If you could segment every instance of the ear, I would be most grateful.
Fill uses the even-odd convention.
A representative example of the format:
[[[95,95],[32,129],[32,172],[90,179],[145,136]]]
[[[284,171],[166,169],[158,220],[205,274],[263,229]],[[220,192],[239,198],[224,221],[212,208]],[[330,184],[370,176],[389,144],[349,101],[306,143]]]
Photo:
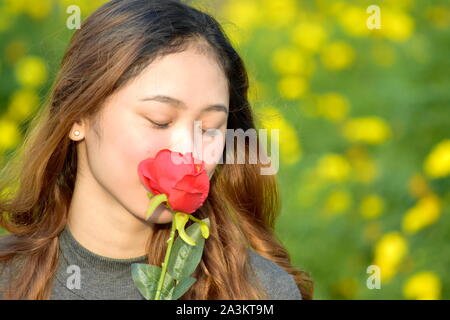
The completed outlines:
[[[73,124],[70,132],[69,133],[69,138],[74,141],[80,141],[84,139],[86,132],[87,127],[86,126],[86,122],[83,120],[79,121],[78,121]]]

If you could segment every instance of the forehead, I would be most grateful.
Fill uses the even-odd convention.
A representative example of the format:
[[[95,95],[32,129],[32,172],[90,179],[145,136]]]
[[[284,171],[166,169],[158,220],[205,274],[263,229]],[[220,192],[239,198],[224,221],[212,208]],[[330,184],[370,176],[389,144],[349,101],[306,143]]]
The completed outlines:
[[[128,92],[137,98],[141,98],[145,96],[158,94],[170,96],[182,101],[190,107],[196,107],[201,108],[208,104],[221,104],[228,105],[229,101],[228,85],[228,81],[222,68],[219,64],[216,57],[209,51],[198,47],[190,45],[186,50],[161,56],[156,59],[143,70],[129,85]]]

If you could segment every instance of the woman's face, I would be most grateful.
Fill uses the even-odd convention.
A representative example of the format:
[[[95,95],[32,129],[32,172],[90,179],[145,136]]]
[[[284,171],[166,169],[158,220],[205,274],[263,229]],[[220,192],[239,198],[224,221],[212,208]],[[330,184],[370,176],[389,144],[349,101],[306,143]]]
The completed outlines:
[[[155,60],[136,77],[108,98],[102,108],[96,125],[101,134],[97,135],[93,127],[86,121],[81,128],[84,133],[85,141],[86,167],[98,184],[114,197],[124,208],[137,217],[145,220],[149,200],[146,190],[140,181],[137,172],[139,162],[149,157],[154,157],[157,152],[164,148],[180,152],[193,152],[195,157],[200,157],[199,153],[194,153],[194,122],[201,124],[200,137],[201,144],[197,144],[198,151],[202,153],[201,157],[206,163],[206,170],[210,179],[223,152],[229,107],[229,97],[227,80],[225,75],[214,58],[208,54],[199,52],[193,46],[185,51],[164,56]],[[169,223],[172,219],[172,214],[165,206],[160,205],[148,221],[154,223]],[[217,128],[221,134],[211,135],[201,131]]]

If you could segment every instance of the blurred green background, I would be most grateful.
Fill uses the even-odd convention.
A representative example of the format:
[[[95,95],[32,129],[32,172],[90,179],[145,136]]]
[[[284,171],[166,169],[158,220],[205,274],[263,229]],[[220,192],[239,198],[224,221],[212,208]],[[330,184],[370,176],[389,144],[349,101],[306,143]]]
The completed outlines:
[[[310,272],[315,282],[315,299],[450,299],[450,293],[450,106],[450,6],[448,1],[393,0],[375,1],[226,0],[222,1],[190,1],[192,5],[211,13],[219,20],[246,63],[251,81],[250,97],[260,127],[280,130],[280,168],[278,173],[282,197],[282,211],[277,227],[279,237],[289,250],[296,267]],[[66,27],[67,7],[74,4],[80,7],[82,21],[105,0],[0,0],[0,165],[4,165],[15,148],[20,144],[30,119],[42,104],[58,69],[61,57],[73,32]],[[366,273],[370,264],[381,267],[381,289],[369,289],[366,282],[371,273]],[[369,29],[366,22],[374,17],[366,11],[371,4],[380,8],[380,29]]]

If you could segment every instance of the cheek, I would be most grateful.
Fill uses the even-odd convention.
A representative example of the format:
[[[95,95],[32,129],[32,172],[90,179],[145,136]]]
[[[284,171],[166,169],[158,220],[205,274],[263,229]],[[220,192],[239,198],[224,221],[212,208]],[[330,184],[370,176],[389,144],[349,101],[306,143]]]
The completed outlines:
[[[126,173],[128,178],[133,184],[139,188],[143,187],[139,179],[137,172],[138,164],[143,160],[147,158],[152,157],[161,149],[167,145],[168,139],[164,135],[156,134],[150,130],[143,128],[130,126],[128,132],[122,136],[117,137],[117,156],[120,161],[120,165],[118,169]]]
[[[115,118],[110,117],[104,119],[110,121],[105,121],[101,137],[98,146],[98,150],[94,150],[94,152],[90,152],[94,159],[95,166],[102,179],[106,183],[106,187],[119,198],[129,202],[132,198],[132,193],[136,193],[138,183],[137,166],[142,157],[145,155],[147,146],[142,140],[132,124],[125,115],[123,117]]]
[[[149,201],[146,190],[140,181],[137,170],[140,161],[153,156],[162,148],[169,144],[167,135],[156,133],[132,117],[128,117],[122,113],[121,117],[106,116],[104,121],[102,133],[99,142],[92,134],[92,138],[87,141],[89,164],[93,174],[100,184],[120,202],[128,211],[141,218],[145,218],[145,214]],[[166,219],[171,217],[165,215]]]
[[[223,162],[222,155],[224,151],[225,145],[225,137],[224,139],[225,132],[221,132],[222,136],[216,136],[212,138],[208,137],[203,141],[203,152],[202,156],[205,163],[206,171],[207,169],[209,176],[213,172],[218,163]]]
[[[210,179],[211,179],[212,176],[217,165],[215,164],[206,164],[205,167],[205,169]]]
[[[100,141],[91,145],[96,145],[95,149],[90,151],[90,156],[97,172],[101,174],[102,178],[107,181],[109,186],[115,193],[119,190],[122,193],[136,192],[139,182],[137,171],[137,167],[140,161],[146,158],[156,147],[154,141],[158,141],[150,137],[142,124],[138,122],[134,115],[121,111],[123,112],[112,112],[105,114],[104,118]]]

